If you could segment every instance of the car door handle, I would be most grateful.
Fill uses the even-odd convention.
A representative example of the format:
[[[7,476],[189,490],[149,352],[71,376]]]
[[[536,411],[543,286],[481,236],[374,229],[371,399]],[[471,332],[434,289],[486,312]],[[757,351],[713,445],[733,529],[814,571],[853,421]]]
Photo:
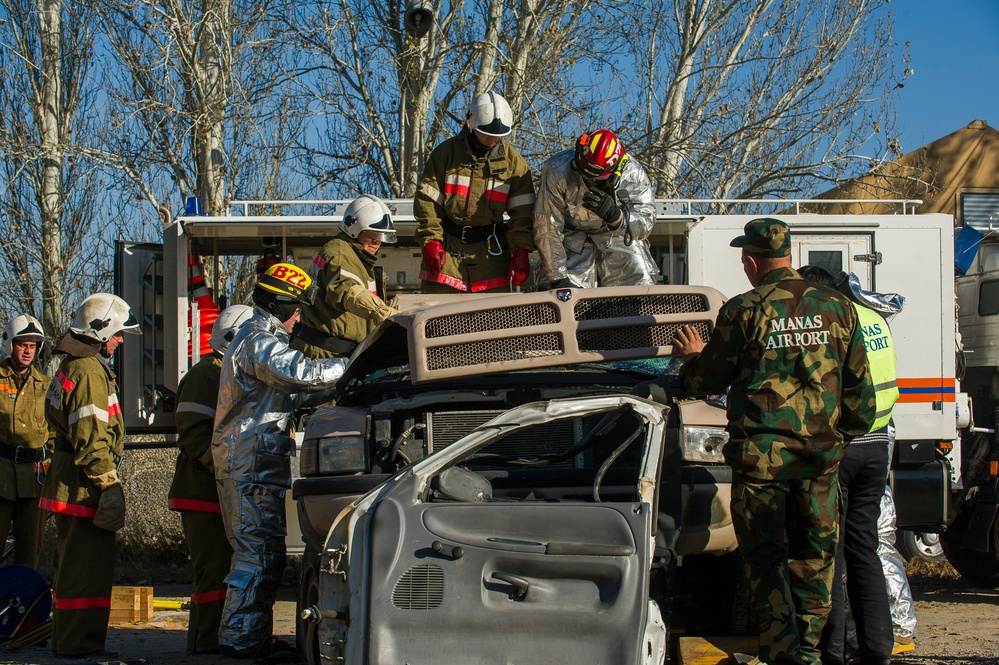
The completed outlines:
[[[508,573],[494,572],[491,577],[493,579],[501,581],[514,586],[514,591],[510,594],[511,598],[520,599],[525,598],[529,590],[530,584],[526,579]]]

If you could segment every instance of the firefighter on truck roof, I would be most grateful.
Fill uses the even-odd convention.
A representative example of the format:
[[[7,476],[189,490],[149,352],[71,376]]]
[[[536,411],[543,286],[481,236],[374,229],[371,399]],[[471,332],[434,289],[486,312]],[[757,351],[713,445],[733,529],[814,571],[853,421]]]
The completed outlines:
[[[420,274],[422,291],[426,293],[458,293],[492,291],[508,292],[525,281],[529,271],[529,252],[533,250],[532,213],[535,195],[530,168],[522,156],[504,138],[512,132],[513,115],[508,102],[494,91],[475,96],[470,106],[464,126],[458,135],[444,141],[432,151],[422,176],[414,202],[414,212],[418,225],[415,237],[423,246],[423,262]]]
[[[651,183],[644,169],[626,153],[616,134],[605,128],[580,135],[575,147],[556,154],[544,163],[534,213],[534,237],[541,260],[540,284],[555,288],[636,285],[653,285],[659,272],[652,257],[647,239],[655,223],[655,208]]]

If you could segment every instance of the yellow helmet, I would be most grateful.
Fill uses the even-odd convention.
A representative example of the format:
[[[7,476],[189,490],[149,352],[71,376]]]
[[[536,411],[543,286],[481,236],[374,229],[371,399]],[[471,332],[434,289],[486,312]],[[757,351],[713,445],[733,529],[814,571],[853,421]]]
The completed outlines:
[[[258,306],[284,321],[293,313],[294,309],[302,304],[311,304],[314,299],[316,288],[312,283],[312,278],[304,271],[289,263],[278,263],[269,267],[258,280],[253,292],[253,302]]]
[[[268,268],[258,281],[257,286],[262,289],[272,293],[285,302],[292,302],[311,303],[314,293],[314,289],[310,290],[312,286],[312,278],[304,271],[289,263],[277,263]]]

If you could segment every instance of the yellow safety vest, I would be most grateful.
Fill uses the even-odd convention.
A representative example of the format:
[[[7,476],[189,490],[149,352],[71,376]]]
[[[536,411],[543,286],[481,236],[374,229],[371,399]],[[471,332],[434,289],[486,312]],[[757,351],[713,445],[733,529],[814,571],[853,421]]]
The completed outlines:
[[[896,382],[896,361],[891,334],[886,321],[879,313],[853,302],[862,329],[867,357],[876,393],[876,415],[871,431],[882,428],[888,424],[892,414],[892,409],[899,397],[899,391]]]

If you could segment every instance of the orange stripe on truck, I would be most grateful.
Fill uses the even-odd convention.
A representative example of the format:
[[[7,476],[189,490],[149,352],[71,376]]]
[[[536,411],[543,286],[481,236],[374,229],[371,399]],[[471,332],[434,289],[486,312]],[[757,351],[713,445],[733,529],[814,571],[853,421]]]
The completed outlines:
[[[951,403],[955,402],[956,384],[955,378],[933,377],[926,378],[897,378],[896,382],[900,395],[897,403],[930,403],[938,401]]]

